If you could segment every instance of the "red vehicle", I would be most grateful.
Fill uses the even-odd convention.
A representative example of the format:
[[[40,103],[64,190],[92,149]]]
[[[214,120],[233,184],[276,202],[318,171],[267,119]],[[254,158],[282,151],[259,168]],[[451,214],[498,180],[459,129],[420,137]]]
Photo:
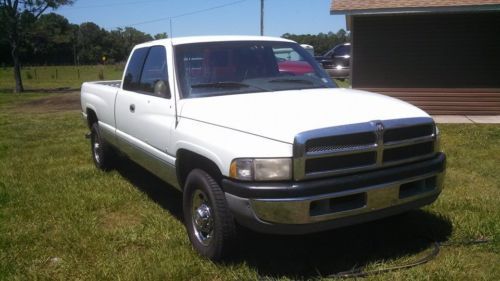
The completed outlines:
[[[303,75],[308,73],[312,73],[315,71],[312,67],[308,62],[304,61],[298,61],[284,60],[286,61],[282,61],[278,62],[278,65],[280,73],[284,74],[297,75]]]

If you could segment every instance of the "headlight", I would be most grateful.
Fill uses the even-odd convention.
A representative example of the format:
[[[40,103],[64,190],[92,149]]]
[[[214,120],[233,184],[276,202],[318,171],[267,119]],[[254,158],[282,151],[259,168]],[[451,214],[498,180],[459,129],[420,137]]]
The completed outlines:
[[[279,158],[275,159],[236,159],[232,161],[230,168],[230,177],[235,179],[249,181],[266,181],[289,180],[292,178],[292,160],[289,158]]]

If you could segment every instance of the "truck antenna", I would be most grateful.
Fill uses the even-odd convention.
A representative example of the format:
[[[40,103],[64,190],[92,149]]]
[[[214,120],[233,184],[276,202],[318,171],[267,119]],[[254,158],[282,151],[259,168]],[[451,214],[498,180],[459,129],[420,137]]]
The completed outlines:
[[[174,91],[173,95],[174,101],[175,121],[175,128],[176,128],[179,122],[178,118],[177,105],[177,97],[176,93],[179,91],[177,91],[176,82],[176,77],[175,73],[176,69],[175,64],[175,59],[174,48],[172,38],[173,40],[172,22],[172,18],[170,18],[170,40],[172,56],[172,63],[173,67],[172,67],[173,87]]]

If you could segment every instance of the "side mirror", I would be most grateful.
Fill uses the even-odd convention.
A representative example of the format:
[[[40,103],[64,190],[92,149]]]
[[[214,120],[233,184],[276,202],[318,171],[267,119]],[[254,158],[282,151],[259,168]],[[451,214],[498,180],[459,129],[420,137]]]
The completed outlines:
[[[162,80],[159,80],[155,82],[154,87],[154,94],[157,96],[169,99],[171,98],[170,89],[169,91],[168,83]]]

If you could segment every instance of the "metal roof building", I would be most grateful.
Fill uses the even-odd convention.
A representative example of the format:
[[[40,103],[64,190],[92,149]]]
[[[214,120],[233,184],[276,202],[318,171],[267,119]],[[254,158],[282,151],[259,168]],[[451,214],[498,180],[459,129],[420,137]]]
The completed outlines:
[[[458,0],[404,0],[400,1],[380,0],[333,0],[330,10],[331,14],[345,14],[348,28],[351,32],[352,48],[351,76],[353,88],[367,89],[397,97],[415,104],[432,114],[500,114],[500,1]]]

